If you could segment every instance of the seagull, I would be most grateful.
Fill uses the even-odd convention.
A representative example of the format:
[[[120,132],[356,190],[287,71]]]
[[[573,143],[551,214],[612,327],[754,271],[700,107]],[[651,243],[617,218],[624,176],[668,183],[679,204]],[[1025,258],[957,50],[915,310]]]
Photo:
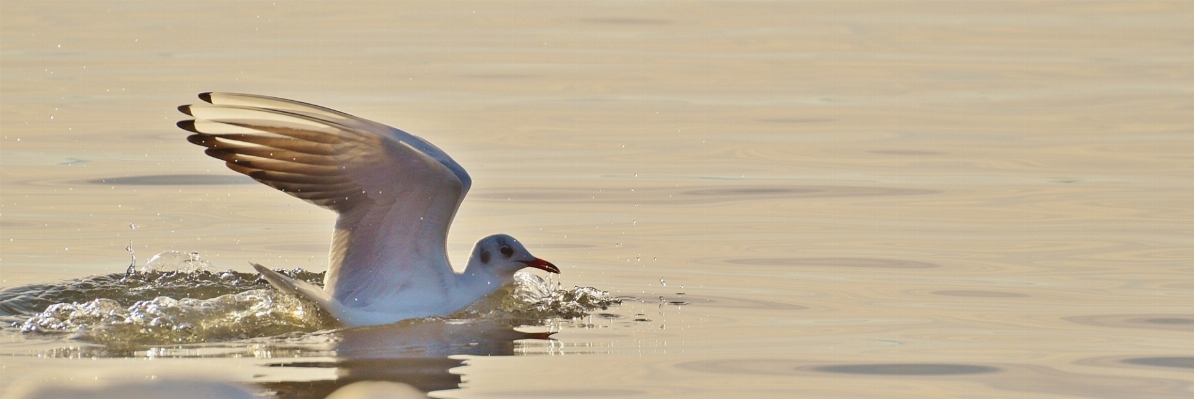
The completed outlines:
[[[421,138],[390,126],[312,104],[261,95],[209,92],[197,96],[206,103],[180,106],[179,110],[195,119],[179,121],[176,126],[193,133],[186,140],[205,148],[206,155],[222,160],[230,169],[287,194],[338,213],[323,287],[287,277],[253,262],[253,266],[275,289],[312,300],[346,326],[383,325],[414,318],[449,315],[512,282],[516,271],[528,267],[559,274],[556,265],[532,255],[518,240],[501,233],[478,240],[462,273],[456,273],[447,259],[446,238],[452,221],[472,182],[465,170],[440,149]]]

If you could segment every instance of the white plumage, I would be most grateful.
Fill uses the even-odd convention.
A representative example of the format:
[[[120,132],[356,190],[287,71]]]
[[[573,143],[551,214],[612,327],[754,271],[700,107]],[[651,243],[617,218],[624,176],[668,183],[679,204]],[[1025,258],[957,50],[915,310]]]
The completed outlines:
[[[194,133],[187,140],[207,148],[206,155],[223,160],[229,168],[295,197],[338,212],[324,288],[294,280],[253,264],[276,288],[311,299],[348,326],[385,324],[411,318],[451,314],[512,281],[514,272],[527,266],[558,273],[557,267],[530,254],[517,240],[502,234],[485,237],[477,243],[463,273],[453,271],[446,255],[446,235],[455,213],[472,183],[466,171],[438,147],[399,129],[312,104],[265,96],[227,93],[203,93],[198,96],[208,104],[184,105],[178,109],[196,119],[180,121],[177,126]]]

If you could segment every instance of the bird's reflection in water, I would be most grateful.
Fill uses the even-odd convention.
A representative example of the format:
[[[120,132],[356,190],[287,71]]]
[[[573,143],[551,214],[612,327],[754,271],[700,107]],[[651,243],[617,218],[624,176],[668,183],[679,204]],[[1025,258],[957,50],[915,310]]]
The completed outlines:
[[[450,358],[455,355],[498,356],[514,355],[515,341],[528,339],[547,340],[550,334],[546,332],[534,333],[520,332],[503,322],[482,320],[452,321],[435,320],[373,327],[353,328],[335,332],[336,340],[332,345],[335,358],[329,361],[303,361],[272,363],[269,367],[335,368],[336,379],[329,380],[272,382],[263,384],[267,389],[276,392],[276,397],[291,399],[324,398],[341,387],[361,381],[383,381],[407,384],[423,392],[460,388],[461,375],[448,372],[453,368],[463,366],[463,360]]]

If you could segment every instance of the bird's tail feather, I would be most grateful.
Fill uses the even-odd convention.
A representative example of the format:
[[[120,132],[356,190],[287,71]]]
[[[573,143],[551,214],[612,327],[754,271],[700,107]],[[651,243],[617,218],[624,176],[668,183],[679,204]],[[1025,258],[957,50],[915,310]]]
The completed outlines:
[[[250,262],[251,265],[274,287],[286,293],[303,297],[313,301],[322,308],[337,316],[338,304],[334,299],[319,287],[313,284],[304,281],[296,280],[278,273],[259,264]]]

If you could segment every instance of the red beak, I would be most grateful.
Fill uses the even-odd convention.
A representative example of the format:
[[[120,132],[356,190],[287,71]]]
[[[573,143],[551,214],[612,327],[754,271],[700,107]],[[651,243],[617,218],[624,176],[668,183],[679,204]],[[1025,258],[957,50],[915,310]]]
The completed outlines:
[[[529,267],[535,268],[549,272],[559,274],[560,272],[559,268],[549,262],[538,258],[533,259],[535,260],[525,261],[518,261],[525,264]]]

